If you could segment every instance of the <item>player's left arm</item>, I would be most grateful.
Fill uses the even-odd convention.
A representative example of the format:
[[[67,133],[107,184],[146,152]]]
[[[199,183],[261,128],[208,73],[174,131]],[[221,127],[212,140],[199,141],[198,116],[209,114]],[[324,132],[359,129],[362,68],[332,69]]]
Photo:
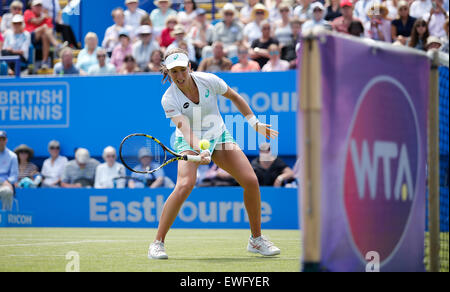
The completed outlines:
[[[277,137],[279,133],[278,131],[271,129],[272,126],[268,124],[260,123],[257,119],[250,107],[243,97],[239,95],[236,91],[229,87],[223,96],[231,100],[238,109],[241,114],[248,120],[251,125],[253,120],[257,122],[252,126],[257,132],[266,137],[266,139],[272,139]]]

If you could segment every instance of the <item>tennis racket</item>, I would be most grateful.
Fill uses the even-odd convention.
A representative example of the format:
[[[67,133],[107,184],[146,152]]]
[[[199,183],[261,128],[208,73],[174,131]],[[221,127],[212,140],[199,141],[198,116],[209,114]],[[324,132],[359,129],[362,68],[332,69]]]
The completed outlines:
[[[131,171],[136,173],[147,174],[153,173],[173,162],[181,160],[196,162],[201,162],[201,157],[197,155],[179,155],[161,143],[158,139],[146,134],[131,134],[124,138],[120,144],[119,153],[120,158],[125,167]]]

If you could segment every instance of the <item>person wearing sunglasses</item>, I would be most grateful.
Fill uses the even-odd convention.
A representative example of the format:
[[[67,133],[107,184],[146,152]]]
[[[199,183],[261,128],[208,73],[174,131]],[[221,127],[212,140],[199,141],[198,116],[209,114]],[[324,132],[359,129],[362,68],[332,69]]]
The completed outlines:
[[[110,64],[108,59],[106,50],[102,48],[101,47],[98,51],[97,49],[97,55],[96,53],[98,63],[93,65],[89,68],[88,75],[107,75],[114,74],[116,73],[116,69],[114,65]]]
[[[412,17],[409,12],[409,6],[407,1],[402,0],[397,4],[398,12],[398,18],[391,22],[391,36],[393,42],[398,42],[404,45],[406,45],[408,41],[412,31],[413,26],[417,18]]]
[[[284,71],[289,70],[290,66],[289,62],[288,62],[284,60],[280,59],[280,50],[279,45],[275,44],[271,44],[268,49],[269,55],[270,57],[268,62],[263,66],[262,71],[263,72],[267,72]]]
[[[43,177],[42,187],[51,187],[49,188],[59,187],[64,169],[66,164],[69,160],[64,156],[60,155],[60,142],[56,140],[51,140],[48,145],[48,149],[50,157],[45,160],[43,164],[41,173]]]
[[[412,31],[410,40],[408,44],[408,46],[419,50],[425,51],[425,47],[427,42],[427,40],[430,35],[426,21],[422,19],[418,19],[414,24]]]

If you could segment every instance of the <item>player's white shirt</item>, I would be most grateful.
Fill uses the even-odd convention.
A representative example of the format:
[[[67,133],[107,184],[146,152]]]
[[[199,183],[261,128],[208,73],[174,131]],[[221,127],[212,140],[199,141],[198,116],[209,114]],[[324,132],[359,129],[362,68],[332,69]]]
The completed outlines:
[[[191,129],[197,138],[211,140],[220,136],[226,129],[226,128],[219,110],[218,101],[219,96],[225,94],[228,89],[228,85],[220,78],[213,74],[201,72],[193,72],[191,75],[199,90],[199,103],[196,104],[186,97],[174,82],[164,94],[161,102],[167,118],[171,118],[180,115],[186,116],[189,120]],[[183,137],[182,133],[177,127],[176,132],[176,137]]]

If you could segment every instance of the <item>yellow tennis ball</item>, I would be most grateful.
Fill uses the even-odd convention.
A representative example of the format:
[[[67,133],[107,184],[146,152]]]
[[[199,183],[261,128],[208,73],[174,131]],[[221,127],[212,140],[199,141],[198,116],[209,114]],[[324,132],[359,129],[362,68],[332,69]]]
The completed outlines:
[[[200,149],[205,150],[209,149],[210,145],[210,142],[207,140],[201,140],[199,143],[199,145]]]

